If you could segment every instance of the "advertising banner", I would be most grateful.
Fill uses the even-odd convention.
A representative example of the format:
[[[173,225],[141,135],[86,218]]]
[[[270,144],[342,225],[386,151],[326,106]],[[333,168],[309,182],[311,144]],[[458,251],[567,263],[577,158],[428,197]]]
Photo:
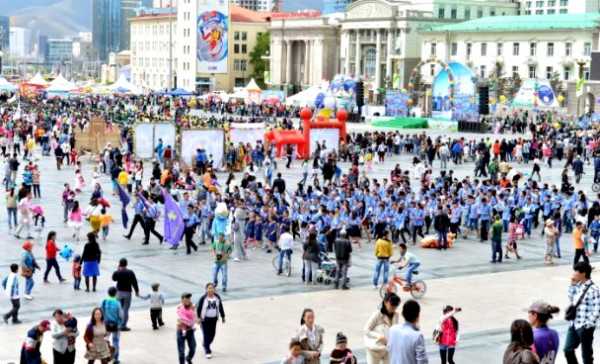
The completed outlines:
[[[548,80],[540,79],[528,79],[523,81],[523,82],[513,101],[512,106],[520,108],[550,108],[559,106],[551,86]]]
[[[198,73],[227,73],[228,56],[229,9],[227,0],[212,0],[200,6],[197,21],[197,51]]]
[[[402,116],[408,116],[409,109],[408,106],[409,96],[407,93],[400,90],[386,90],[385,103],[385,116],[395,116],[393,117]]]
[[[432,115],[434,119],[443,120],[477,120],[477,104],[475,101],[475,91],[474,74],[469,68],[458,62],[450,62],[448,65],[449,71],[443,68],[435,78],[433,82],[432,99],[433,100]],[[452,90],[454,91],[452,97]]]
[[[185,162],[191,164],[195,157],[197,148],[201,148],[205,149],[207,156],[213,159],[215,168],[220,168],[223,162],[224,150],[224,131],[220,129],[201,129],[199,130],[183,130],[181,133],[181,156]]]

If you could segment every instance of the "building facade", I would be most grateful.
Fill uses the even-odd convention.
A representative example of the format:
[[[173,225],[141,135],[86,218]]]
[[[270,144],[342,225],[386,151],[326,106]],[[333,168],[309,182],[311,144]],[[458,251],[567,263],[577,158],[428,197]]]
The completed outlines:
[[[250,10],[255,11],[269,12],[273,10],[273,9],[277,4],[277,0],[232,0],[230,4],[237,6]]]
[[[340,52],[339,35],[339,23],[331,18],[322,16],[318,13],[297,13],[273,15],[270,26],[271,41],[270,54],[270,68],[271,84],[277,88],[284,88],[293,93],[300,88],[321,83],[322,80],[329,80],[339,71],[339,56]]]
[[[150,88],[155,90],[172,88],[175,84],[175,72],[177,65],[176,51],[175,47],[177,32],[177,16],[175,8],[165,8],[161,9],[146,9],[137,16],[130,19],[131,49],[131,82],[140,87]]]
[[[228,42],[227,73],[203,73],[199,71],[197,53],[197,26],[199,11],[205,6],[214,4],[214,0],[180,0],[177,9],[177,30],[176,45],[177,71],[177,86],[191,91],[196,90],[202,92],[213,90],[220,90],[231,91],[238,86],[243,86],[249,81],[252,69],[250,62],[250,53],[255,46],[258,35],[268,31],[269,13],[257,12],[236,6],[229,6],[229,14],[230,20],[227,34]]]
[[[600,11],[600,2],[597,0],[519,0],[520,4],[520,15],[542,15],[565,14],[580,14],[598,12]]]
[[[421,60],[437,59],[445,62],[452,61],[466,62],[478,77],[484,79],[496,75],[503,77],[513,77],[517,74],[520,79],[534,78],[549,79],[557,78],[561,81],[569,81],[577,79],[581,70],[585,77],[589,77],[589,67],[592,49],[597,49],[598,43],[600,14],[557,14],[543,16],[537,15],[501,17],[489,17],[456,24],[435,27],[422,31]],[[426,64],[421,71],[425,80],[430,82],[440,67],[434,64]]]
[[[50,64],[59,64],[68,63],[72,62],[73,56],[73,43],[72,39],[64,39],[48,38],[48,56],[46,62]]]
[[[13,57],[18,58],[25,58],[30,57],[33,49],[32,38],[32,34],[30,30],[26,28],[20,27],[10,27],[9,35],[9,39],[10,53]]]

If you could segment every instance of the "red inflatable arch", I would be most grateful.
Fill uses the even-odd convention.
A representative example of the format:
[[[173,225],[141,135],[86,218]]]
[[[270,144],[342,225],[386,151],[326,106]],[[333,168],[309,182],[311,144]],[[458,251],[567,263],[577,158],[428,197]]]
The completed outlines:
[[[265,137],[266,141],[270,144],[275,144],[276,148],[276,155],[279,159],[284,153],[283,148],[288,145],[295,145],[297,153],[300,158],[303,158],[306,153],[305,148],[305,139],[303,134],[298,130],[272,130],[265,133]]]
[[[340,143],[344,143],[346,140],[346,120],[348,119],[348,115],[347,111],[343,109],[339,109],[336,114],[336,119],[331,119],[327,120],[321,116],[317,117],[316,120],[311,120],[312,114],[311,109],[305,108],[299,113],[303,123],[303,131],[305,143],[304,150],[305,154],[302,156],[306,159],[310,159],[310,129],[339,129]]]

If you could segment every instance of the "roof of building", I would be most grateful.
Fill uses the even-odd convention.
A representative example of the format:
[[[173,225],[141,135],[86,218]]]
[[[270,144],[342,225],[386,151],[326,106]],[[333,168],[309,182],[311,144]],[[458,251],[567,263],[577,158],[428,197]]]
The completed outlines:
[[[271,16],[271,12],[259,12],[247,9],[239,6],[231,5],[230,8],[230,16],[232,22],[253,22],[257,23],[268,22]]]
[[[177,9],[172,7],[165,8],[143,8],[138,12],[136,16],[129,18],[130,21],[146,20],[160,18],[171,18],[177,16]]]
[[[500,16],[486,17],[463,22],[439,26],[433,26],[422,30],[425,32],[514,32],[527,31],[550,30],[572,30],[596,28],[600,25],[600,14],[596,13],[586,13],[582,14],[564,14],[540,15]]]

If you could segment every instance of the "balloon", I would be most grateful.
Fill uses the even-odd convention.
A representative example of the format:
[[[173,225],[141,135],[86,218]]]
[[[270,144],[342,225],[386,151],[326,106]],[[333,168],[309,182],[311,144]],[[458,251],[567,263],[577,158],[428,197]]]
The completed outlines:
[[[329,119],[332,114],[332,110],[328,108],[323,108],[325,109],[320,110],[318,114],[317,119],[320,121],[322,121],[326,119]]]
[[[307,120],[311,119],[312,115],[312,111],[308,108],[303,108],[300,112],[300,118],[303,120]]]
[[[345,122],[348,118],[348,112],[344,109],[339,109],[336,114],[336,116],[337,120],[341,122]]]
[[[495,105],[496,104],[496,100],[495,98],[491,98],[490,97],[489,102],[491,105]]]
[[[411,99],[410,98],[407,102],[407,103],[409,106],[413,105],[413,100]]]
[[[336,106],[336,101],[335,97],[331,96],[326,96],[324,99],[323,103],[325,108],[333,110]]]
[[[565,98],[562,94],[558,96],[557,99],[559,102],[560,103],[562,103],[565,99]]]
[[[499,98],[500,103],[505,103],[507,99],[506,96],[502,95],[500,95]]]

